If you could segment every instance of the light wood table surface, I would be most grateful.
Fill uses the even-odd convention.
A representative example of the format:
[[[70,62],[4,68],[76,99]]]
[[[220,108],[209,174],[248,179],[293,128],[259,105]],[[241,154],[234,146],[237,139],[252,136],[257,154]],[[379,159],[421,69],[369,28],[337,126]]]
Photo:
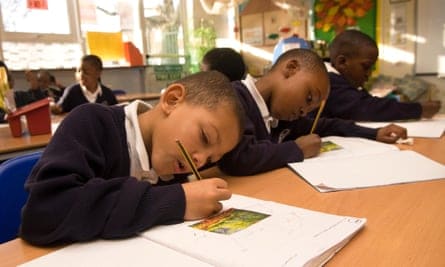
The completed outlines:
[[[254,176],[240,177],[226,177],[231,189],[235,193],[296,206],[304,208],[342,215],[367,218],[366,226],[342,249],[328,262],[328,266],[445,266],[445,179],[430,181],[353,190],[325,193],[319,193],[290,170],[286,168]],[[47,249],[30,246],[20,239],[16,239],[0,246],[0,261],[3,266],[14,266],[50,252],[58,248]],[[414,146],[398,145],[402,149],[412,149],[429,157],[445,165],[445,135],[438,139],[415,138]]]
[[[0,127],[0,160],[4,160],[23,154],[29,153],[34,151],[41,150],[48,144],[53,134],[31,135],[26,133],[20,137],[13,137],[8,124],[2,124]],[[58,123],[62,120],[65,115],[52,115],[51,119],[53,130]]]

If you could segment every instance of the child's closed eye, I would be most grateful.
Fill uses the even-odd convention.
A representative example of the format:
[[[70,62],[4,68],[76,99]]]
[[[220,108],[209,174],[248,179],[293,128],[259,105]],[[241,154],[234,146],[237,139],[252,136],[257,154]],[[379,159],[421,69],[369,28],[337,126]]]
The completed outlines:
[[[210,143],[209,139],[207,135],[203,129],[201,129],[201,139],[202,143],[206,146],[210,145]]]

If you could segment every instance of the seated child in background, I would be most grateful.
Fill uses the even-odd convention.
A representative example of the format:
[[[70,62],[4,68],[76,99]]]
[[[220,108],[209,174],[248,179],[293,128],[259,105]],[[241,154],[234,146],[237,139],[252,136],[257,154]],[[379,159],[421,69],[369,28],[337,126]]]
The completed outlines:
[[[203,71],[214,70],[221,72],[227,76],[230,81],[242,80],[245,76],[247,68],[242,57],[238,52],[231,48],[213,48],[204,55],[199,68]]]
[[[44,91],[47,96],[53,99],[54,102],[57,102],[62,95],[62,90],[57,84],[54,76],[48,71],[44,70],[41,70],[37,73],[37,77],[40,89]]]
[[[336,36],[329,47],[330,55],[330,66],[328,66],[329,76],[331,89],[329,97],[322,112],[321,116],[326,117],[334,117],[359,121],[387,121],[413,119],[426,118],[430,118],[438,112],[441,105],[440,101],[428,101],[421,103],[405,103],[399,102],[395,99],[374,97],[365,90],[359,90],[369,78],[373,67],[378,57],[378,48],[376,42],[369,36],[357,30],[346,30]],[[310,116],[316,116],[314,111]]]
[[[26,71],[25,72],[25,77],[27,81],[29,84],[29,88],[26,90],[15,90],[14,94],[15,104],[16,102],[16,107],[21,107],[42,99],[46,98],[47,96],[46,92],[39,87],[39,84],[36,72],[32,70],[28,70]]]
[[[246,80],[232,83],[244,107],[247,117],[243,137],[235,149],[225,155],[218,163],[219,168],[224,172],[230,175],[250,175],[275,169],[285,167],[288,163],[302,161],[306,158],[315,156],[319,153],[321,146],[320,136],[328,136],[333,135],[374,139],[382,142],[393,143],[400,138],[406,138],[406,129],[396,125],[392,124],[379,129],[373,129],[359,126],[352,121],[337,119],[320,118],[314,133],[309,135],[314,119],[306,117],[307,113],[317,108],[322,100],[326,100],[329,93],[329,80],[325,66],[321,58],[313,51],[306,49],[292,49],[282,54],[267,74],[257,80],[248,75]]]
[[[77,106],[86,103],[98,103],[108,105],[113,105],[117,104],[117,100],[111,89],[101,83],[101,73],[103,68],[102,61],[97,55],[86,55],[81,58],[81,63],[76,73],[76,78],[78,79],[79,83],[70,86],[65,89],[59,100],[52,108],[53,113],[59,114],[60,113],[69,112]]]
[[[175,141],[181,140],[198,168],[207,163],[215,162],[236,145],[240,138],[243,127],[243,112],[237,96],[226,77],[217,71],[210,71],[190,75],[168,86],[155,108],[141,101],[135,101],[125,107],[88,104],[77,107],[63,120],[31,173],[25,186],[30,193],[22,213],[21,238],[35,245],[51,245],[104,238],[109,239],[130,237],[155,225],[180,223],[186,220],[194,220],[206,217],[222,209],[221,200],[229,199],[231,195],[226,182],[219,178],[211,178],[181,184],[172,174],[191,172]]]

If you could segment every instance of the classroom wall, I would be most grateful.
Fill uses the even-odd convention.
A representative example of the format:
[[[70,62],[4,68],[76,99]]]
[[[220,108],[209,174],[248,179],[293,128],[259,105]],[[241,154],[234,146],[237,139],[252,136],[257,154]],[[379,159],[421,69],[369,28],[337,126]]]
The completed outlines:
[[[378,67],[379,73],[397,77],[401,77],[407,74],[413,74],[415,57],[415,44],[414,39],[409,39],[400,35],[404,34],[415,36],[415,0],[409,0],[398,3],[389,3],[392,1],[379,1],[378,4],[379,14],[377,33],[377,41],[379,45],[379,60]],[[391,20],[391,14],[405,18],[396,25]]]
[[[416,52],[418,37],[419,37],[417,24],[425,20],[431,19],[423,14],[417,15],[417,4],[422,4],[431,5],[437,0],[423,0],[420,2],[414,0],[398,1],[386,1],[380,0],[378,4],[380,14],[378,20],[377,37],[377,41],[379,45],[379,54],[378,69],[377,73],[397,77],[402,77],[406,75],[416,75],[416,61],[421,55]],[[443,104],[440,113],[445,113],[445,79],[439,77],[435,74],[431,74],[418,76],[420,78],[428,82],[433,85],[431,95],[433,99],[441,100]],[[439,34],[435,36],[430,36],[438,39],[433,40],[427,40],[427,42],[440,43],[445,36]],[[438,28],[443,27],[443,25],[434,25]]]

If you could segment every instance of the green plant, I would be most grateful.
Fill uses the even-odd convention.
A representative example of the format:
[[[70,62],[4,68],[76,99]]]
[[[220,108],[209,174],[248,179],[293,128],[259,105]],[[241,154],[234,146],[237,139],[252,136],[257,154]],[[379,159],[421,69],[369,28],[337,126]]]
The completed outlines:
[[[212,23],[201,19],[200,26],[193,31],[193,35],[190,44],[189,49],[190,57],[189,72],[194,73],[199,71],[199,63],[201,62],[202,58],[208,51],[216,46],[216,32],[214,27]]]

